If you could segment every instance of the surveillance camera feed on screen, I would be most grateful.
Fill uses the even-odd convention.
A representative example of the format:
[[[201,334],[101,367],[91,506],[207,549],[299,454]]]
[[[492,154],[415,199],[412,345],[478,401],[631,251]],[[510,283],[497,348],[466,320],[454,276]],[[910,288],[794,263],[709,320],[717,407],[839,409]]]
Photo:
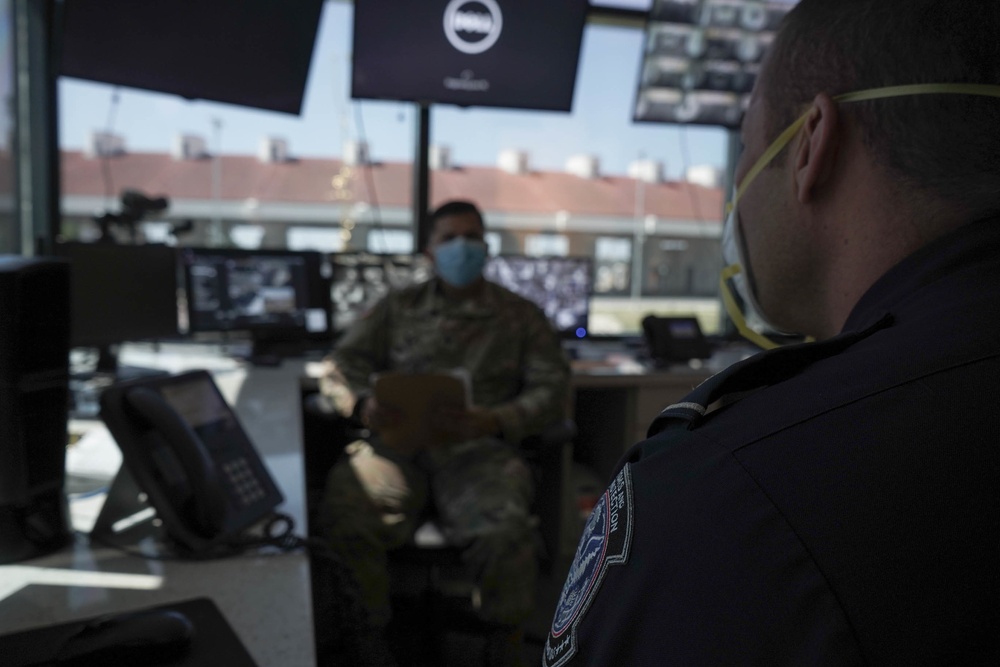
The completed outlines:
[[[182,254],[186,282],[190,331],[195,332],[268,329],[298,329],[308,332],[320,332],[328,330],[327,315],[324,309],[310,305],[310,262],[306,253],[187,249]]]
[[[654,0],[646,33],[645,46],[634,115],[636,121],[713,125],[735,129],[739,127],[764,56],[782,20],[797,0]]]
[[[333,327],[335,331],[343,331],[354,323],[361,315],[372,307],[392,289],[398,289],[430,279],[433,273],[430,263],[421,255],[407,255],[379,254],[363,252],[336,253],[330,257],[333,277],[331,288],[333,315]]]
[[[543,310],[555,329],[563,336],[581,338],[586,337],[589,317],[589,305],[592,289],[592,261],[588,258],[507,256],[490,257],[484,272],[486,279],[499,284],[532,301]]]
[[[378,99],[560,111],[571,110],[584,23],[588,7],[587,0],[426,0],[405,3],[398,0],[355,0],[351,93],[353,99]]]

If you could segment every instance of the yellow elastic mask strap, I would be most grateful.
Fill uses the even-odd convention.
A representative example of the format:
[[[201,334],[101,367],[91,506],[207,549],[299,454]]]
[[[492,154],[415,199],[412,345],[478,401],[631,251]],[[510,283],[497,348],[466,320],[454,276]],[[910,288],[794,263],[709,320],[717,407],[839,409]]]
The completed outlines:
[[[833,98],[836,102],[847,103],[925,94],[950,94],[983,96],[1000,98],[1000,85],[955,83],[935,83],[892,86],[846,93]],[[778,343],[751,329],[746,323],[744,315],[734,299],[729,283],[742,269],[737,263],[724,268],[720,277],[720,290],[726,310],[742,337],[765,349],[779,347]],[[733,201],[727,204],[725,211],[727,217],[736,205],[746,189],[756,177],[792,139],[804,125],[812,109],[809,109],[779,135],[751,167],[737,188]]]
[[[737,191],[731,206],[734,207],[750,184],[756,177],[792,139],[806,122],[809,111],[803,114],[791,125],[782,132],[758,159],[744,177],[743,182],[738,186]]]
[[[724,268],[720,275],[720,292],[722,296],[725,309],[742,337],[764,349],[774,349],[780,345],[764,335],[753,330],[747,325],[744,315],[736,301],[729,283],[736,275],[742,272],[740,265],[734,263]]]
[[[847,103],[925,94],[950,94],[984,96],[1000,98],[1000,85],[951,83],[935,83],[892,86],[865,90],[842,94],[832,98],[838,102]],[[749,170],[738,187],[734,200],[727,207],[727,216],[730,209],[734,207],[752,181],[791,140],[805,124],[811,109],[803,113],[796,121],[780,134]]]

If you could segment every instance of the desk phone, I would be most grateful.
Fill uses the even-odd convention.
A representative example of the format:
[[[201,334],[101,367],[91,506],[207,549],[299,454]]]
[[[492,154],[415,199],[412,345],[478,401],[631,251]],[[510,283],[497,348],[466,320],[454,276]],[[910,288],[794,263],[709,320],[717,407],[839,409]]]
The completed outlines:
[[[123,464],[93,531],[106,537],[130,528],[128,513],[149,502],[170,539],[182,548],[196,552],[227,542],[272,512],[284,499],[235,415],[207,371],[199,370],[172,376],[147,378],[116,384],[102,392],[99,413],[122,451]]]

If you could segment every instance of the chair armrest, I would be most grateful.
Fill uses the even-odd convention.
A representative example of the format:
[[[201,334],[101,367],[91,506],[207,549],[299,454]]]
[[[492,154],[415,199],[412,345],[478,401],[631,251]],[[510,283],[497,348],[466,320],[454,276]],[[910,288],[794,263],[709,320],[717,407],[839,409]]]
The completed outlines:
[[[564,479],[566,473],[564,459],[565,451],[571,444],[577,432],[576,423],[569,419],[564,419],[551,424],[540,433],[524,439],[521,444],[521,450],[536,476],[536,494],[534,511],[540,522],[539,527],[544,550],[541,556],[541,565],[544,572],[550,572],[555,565],[559,552],[562,520]]]
[[[300,401],[303,462],[305,473],[306,500],[310,531],[314,528],[317,514],[329,471],[336,462],[343,456],[346,445],[356,439],[366,437],[367,433],[335,410],[331,401],[319,392],[317,383],[311,378],[300,378]]]
[[[522,440],[521,447],[529,456],[533,454],[540,455],[546,450],[555,449],[573,441],[577,434],[577,428],[575,422],[570,419],[563,419],[549,425],[540,433],[529,436]]]

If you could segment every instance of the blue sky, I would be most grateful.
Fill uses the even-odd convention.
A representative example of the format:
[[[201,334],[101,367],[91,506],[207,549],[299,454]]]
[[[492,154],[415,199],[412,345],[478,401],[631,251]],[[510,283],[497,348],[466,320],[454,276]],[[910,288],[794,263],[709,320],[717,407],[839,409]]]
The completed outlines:
[[[327,1],[317,39],[301,117],[124,88],[119,89],[119,103],[112,107],[113,86],[63,78],[60,82],[60,141],[64,148],[81,149],[91,131],[109,128],[124,136],[129,150],[167,152],[176,134],[188,133],[204,135],[213,153],[218,148],[212,119],[221,119],[221,151],[226,154],[254,154],[261,136],[286,137],[292,154],[301,157],[340,157],[344,140],[360,138],[357,105],[373,158],[384,161],[410,161],[413,154],[415,109],[412,104],[349,100],[349,64],[352,7],[347,3]],[[726,131],[716,128],[632,123],[632,107],[639,73],[643,36],[640,30],[590,25],[585,32],[572,113],[560,113],[438,106],[432,108],[432,142],[449,145],[455,162],[468,165],[492,165],[503,148],[529,150],[533,169],[562,169],[568,156],[584,152],[599,156],[604,174],[624,174],[628,164],[640,156],[663,161],[669,178],[682,177],[686,166],[706,164],[725,167]],[[625,6],[643,6],[643,0],[617,0]]]

